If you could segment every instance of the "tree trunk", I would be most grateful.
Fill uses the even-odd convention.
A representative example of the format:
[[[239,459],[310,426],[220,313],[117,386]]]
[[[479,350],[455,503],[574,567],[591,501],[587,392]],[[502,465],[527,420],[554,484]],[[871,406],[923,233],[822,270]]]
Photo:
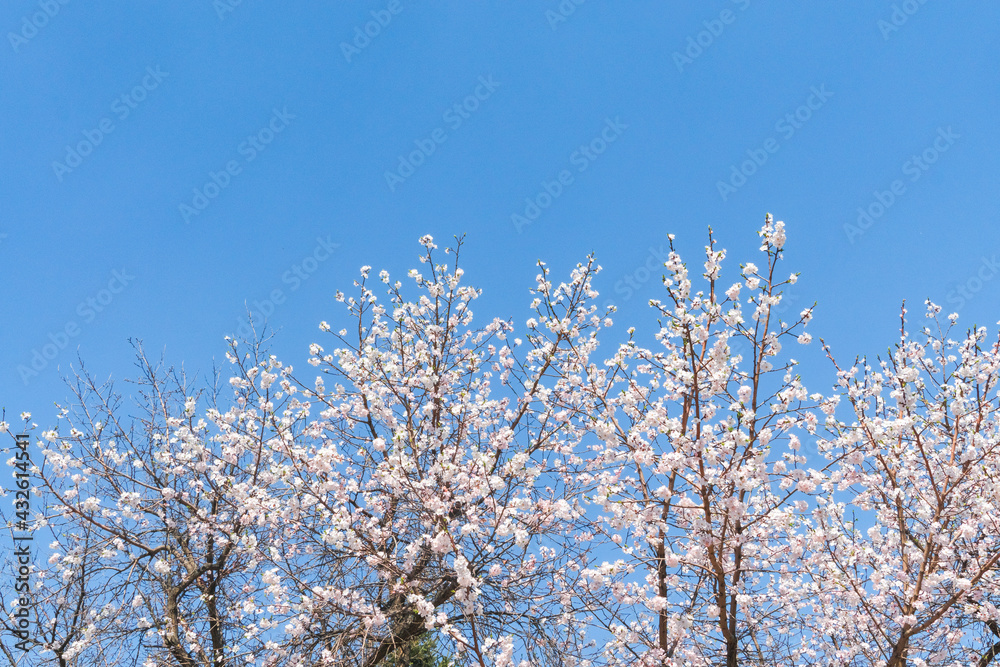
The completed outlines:
[[[908,647],[908,635],[905,631],[894,647],[891,655],[885,667],[906,667],[907,662],[906,658],[906,654]]]

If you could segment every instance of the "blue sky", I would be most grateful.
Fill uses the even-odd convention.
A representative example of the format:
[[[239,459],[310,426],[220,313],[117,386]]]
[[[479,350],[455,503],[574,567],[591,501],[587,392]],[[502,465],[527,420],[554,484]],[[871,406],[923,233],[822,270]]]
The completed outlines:
[[[961,314],[960,324],[994,324],[1000,317],[1000,235],[996,197],[1000,139],[997,50],[1000,10],[996,5],[919,2],[768,3],[758,0],[689,3],[572,1],[466,3],[209,1],[93,5],[76,0],[8,0],[0,10],[0,400],[9,419],[28,409],[42,427],[54,424],[52,403],[68,396],[62,380],[79,354],[98,376],[128,377],[133,367],[129,337],[191,371],[207,371],[249,306],[268,311],[277,354],[300,363],[322,320],[343,318],[333,292],[348,288],[364,263],[400,276],[417,263],[419,236],[466,234],[465,275],[484,290],[477,315],[524,318],[538,258],[562,274],[593,251],[605,269],[598,288],[619,306],[618,324],[649,321],[646,299],[661,295],[656,264],[670,232],[694,269],[711,226],[728,253],[730,278],[741,261],[758,261],[756,232],[768,210],[788,227],[786,269],[803,273],[792,294],[797,309],[818,301],[812,335],[824,337],[844,360],[885,350],[895,339],[901,300],[914,308],[928,297]]]

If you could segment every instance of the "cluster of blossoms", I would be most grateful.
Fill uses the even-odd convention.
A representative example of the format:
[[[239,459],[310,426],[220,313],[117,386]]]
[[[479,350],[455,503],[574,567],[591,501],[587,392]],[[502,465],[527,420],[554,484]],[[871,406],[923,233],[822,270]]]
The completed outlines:
[[[842,368],[830,357],[837,381],[829,395],[808,391],[788,351],[810,343],[811,307],[783,321],[782,291],[797,278],[777,273],[786,242],[785,225],[768,215],[760,231],[762,264],[744,263],[737,281],[723,282],[725,253],[710,236],[700,279],[693,279],[671,241],[660,298],[649,301],[661,324],[647,340],[629,328],[627,340],[597,356],[613,313],[600,311],[593,282],[600,268],[591,257],[557,285],[541,262],[525,326],[501,319],[475,325],[471,307],[481,292],[463,284],[457,246],[440,252],[432,237],[422,237],[421,266],[401,281],[365,265],[351,295],[336,293],[347,315],[319,325],[325,339],[308,347],[315,376],[307,380],[254,341],[229,341],[230,385],[196,390],[184,376],[139,356],[142,375],[128,398],[82,374],[74,386],[78,404],[60,410],[58,426],[41,434],[45,465],[36,470],[37,493],[46,499],[33,527],[53,533],[49,553],[32,574],[38,660],[70,665],[114,665],[138,658],[148,667],[451,665],[696,666],[735,665],[988,665],[1000,652],[1000,419],[1000,346],[982,328],[951,339],[956,318],[927,303],[927,325],[914,337],[903,316],[899,342],[888,358]]]

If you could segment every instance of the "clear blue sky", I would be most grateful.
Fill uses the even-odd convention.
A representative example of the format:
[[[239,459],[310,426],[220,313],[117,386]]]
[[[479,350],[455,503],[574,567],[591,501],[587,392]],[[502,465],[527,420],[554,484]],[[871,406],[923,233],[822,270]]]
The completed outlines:
[[[692,3],[571,1],[469,3],[216,1],[119,3],[99,6],[77,0],[7,0],[0,11],[0,400],[11,422],[25,409],[43,426],[53,425],[52,402],[68,395],[61,378],[79,353],[98,376],[126,377],[131,371],[130,337],[192,370],[207,370],[249,305],[281,292],[269,320],[280,356],[301,362],[320,322],[343,317],[332,293],[348,288],[363,263],[401,275],[416,262],[418,236],[467,234],[465,275],[485,291],[476,314],[512,316],[522,324],[537,258],[563,273],[593,250],[605,270],[599,288],[619,305],[621,325],[643,320],[646,299],[658,295],[656,257],[670,232],[695,269],[710,225],[729,252],[729,277],[739,261],[756,260],[756,231],[768,210],[789,227],[787,271],[802,271],[793,307],[820,302],[811,332],[827,339],[842,358],[884,350],[896,334],[899,302],[934,298],[963,323],[994,324],[1000,316],[1000,236],[997,199],[1000,152],[998,49],[1000,6],[984,3],[906,2],[768,3],[758,0]],[[530,210],[526,197],[547,206],[529,223]],[[859,206],[875,216],[858,227]]]

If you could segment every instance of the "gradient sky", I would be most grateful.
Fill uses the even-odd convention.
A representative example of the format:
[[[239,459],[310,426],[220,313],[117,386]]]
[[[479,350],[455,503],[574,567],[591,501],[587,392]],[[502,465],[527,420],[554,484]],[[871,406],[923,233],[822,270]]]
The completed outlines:
[[[657,266],[669,232],[695,272],[710,225],[728,255],[728,278],[744,260],[759,262],[756,232],[768,211],[788,226],[786,270],[803,273],[790,296],[794,309],[819,302],[810,332],[827,340],[842,359],[884,351],[897,337],[899,305],[906,298],[914,316],[926,297],[961,315],[960,324],[993,326],[1000,317],[998,58],[1000,6],[988,3],[902,2],[771,3],[755,0],[690,3],[634,2],[276,2],[267,0],[117,3],[96,6],[77,0],[7,0],[0,9],[0,400],[11,423],[26,409],[43,428],[54,425],[54,405],[69,394],[62,380],[79,354],[97,376],[127,377],[133,371],[130,338],[192,372],[208,371],[250,307],[269,311],[275,353],[301,365],[321,320],[344,321],[333,292],[348,289],[363,263],[400,277],[417,262],[419,236],[432,233],[441,245],[464,233],[466,279],[485,290],[476,310],[482,321],[497,315],[523,322],[538,258],[562,275],[592,251],[605,269],[598,288],[619,307],[620,328],[650,320],[645,302],[662,294]],[[528,225],[511,216],[532,213],[526,198],[548,205]],[[277,291],[283,303],[264,304]]]

